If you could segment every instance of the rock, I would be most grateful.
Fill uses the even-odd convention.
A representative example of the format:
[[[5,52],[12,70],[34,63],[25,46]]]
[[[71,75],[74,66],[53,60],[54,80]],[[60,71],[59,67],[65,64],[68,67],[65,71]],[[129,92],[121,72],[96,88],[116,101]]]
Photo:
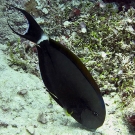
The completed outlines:
[[[25,89],[21,90],[16,93],[20,95],[25,95],[27,92],[27,90]]]
[[[26,128],[26,130],[29,134],[30,132],[30,135],[34,135],[35,134],[35,130],[33,126],[30,126]]]
[[[44,7],[42,11],[44,12],[42,13],[48,14],[48,10],[45,8]]]
[[[82,33],[86,33],[87,31],[87,29],[86,28],[82,28],[81,31]]]
[[[64,27],[68,27],[71,23],[72,22],[66,21],[63,23]]]
[[[40,113],[42,114],[39,114],[37,121],[43,124],[46,124],[47,122],[45,115],[46,114]]]
[[[8,128],[6,127],[8,127],[8,124],[6,122],[0,121],[0,127]]]

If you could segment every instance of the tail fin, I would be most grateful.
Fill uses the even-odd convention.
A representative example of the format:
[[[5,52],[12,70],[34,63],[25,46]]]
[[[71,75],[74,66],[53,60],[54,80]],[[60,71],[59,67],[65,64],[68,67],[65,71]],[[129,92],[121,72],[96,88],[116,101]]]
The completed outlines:
[[[8,24],[12,31],[21,37],[25,38],[35,43],[38,43],[41,39],[44,34],[44,32],[43,31],[31,15],[24,10],[21,9],[13,6],[11,5],[9,5],[9,6],[14,8],[22,13],[23,13],[23,14],[26,18],[29,24],[29,26],[27,32],[23,35],[17,32],[13,29],[9,23],[8,21]]]

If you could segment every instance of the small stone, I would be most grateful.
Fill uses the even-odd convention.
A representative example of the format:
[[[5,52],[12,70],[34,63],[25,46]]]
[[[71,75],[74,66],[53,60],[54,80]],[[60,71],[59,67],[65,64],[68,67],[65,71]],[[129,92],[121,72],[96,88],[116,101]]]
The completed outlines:
[[[72,22],[66,21],[63,23],[64,27],[65,27],[69,26],[71,23]]]
[[[30,126],[26,128],[26,131],[32,135],[34,135],[35,131],[34,127],[32,126]]]
[[[5,105],[2,105],[1,108],[3,111],[9,111],[10,109],[11,108]]]
[[[119,70],[118,72],[118,76],[119,75],[123,74],[123,70]]]
[[[48,108],[53,108],[53,104],[51,102],[49,105],[48,103]]]
[[[7,128],[8,126],[9,125],[5,122],[0,121],[0,127],[2,127]]]
[[[45,8],[43,8],[42,12],[46,14],[48,14],[48,10]]]
[[[87,31],[87,29],[86,28],[82,28],[81,31],[82,33],[86,33]]]
[[[13,124],[12,127],[17,128],[17,125],[15,124]]]
[[[104,58],[105,58],[107,54],[105,52],[101,52],[101,56]]]
[[[130,32],[134,32],[134,30],[132,26],[127,26],[126,30]]]
[[[17,92],[17,94],[21,95],[25,95],[27,92],[27,90],[25,89],[22,90]]]
[[[37,121],[43,124],[46,124],[47,122],[46,117],[45,119],[45,114],[41,113],[42,114],[39,114]]]
[[[130,23],[132,22],[132,19],[128,18],[125,20]]]
[[[39,128],[36,128],[35,131],[35,135],[41,135],[41,132]]]

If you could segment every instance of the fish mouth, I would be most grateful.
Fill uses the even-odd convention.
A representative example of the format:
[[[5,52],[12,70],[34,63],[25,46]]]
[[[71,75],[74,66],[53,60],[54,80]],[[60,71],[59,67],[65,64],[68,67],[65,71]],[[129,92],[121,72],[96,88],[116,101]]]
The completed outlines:
[[[105,117],[105,112],[102,114],[98,113],[98,111],[94,111],[88,104],[87,102],[82,99],[80,99],[78,103],[75,104],[77,105],[72,105],[69,107],[68,107],[67,111],[74,119],[85,127],[89,129],[89,130],[93,130],[94,131],[99,127],[103,125]],[[103,108],[102,110],[104,110]]]
[[[95,130],[99,127],[102,126],[103,122],[104,122],[102,116],[99,116],[101,115],[97,113],[97,112],[89,110],[90,109],[86,109],[82,111],[81,116],[81,124],[85,126],[86,127],[91,130]]]

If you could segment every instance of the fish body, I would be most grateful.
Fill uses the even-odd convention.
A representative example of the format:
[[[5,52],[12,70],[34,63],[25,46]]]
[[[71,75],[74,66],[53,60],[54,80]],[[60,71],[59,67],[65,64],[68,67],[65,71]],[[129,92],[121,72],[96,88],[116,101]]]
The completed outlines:
[[[29,27],[27,32],[23,35],[22,35],[18,33],[11,27],[9,23],[8,24],[10,28],[11,28],[13,32],[20,36],[36,43],[37,43],[37,47],[39,63],[40,70],[43,81],[48,90],[47,89],[48,92],[57,103],[63,108],[67,110],[67,111],[73,118],[84,126],[90,129],[96,129],[102,125],[105,119],[106,113],[105,105],[102,96],[98,87],[96,83],[91,75],[84,65],[75,54],[74,54],[68,49],[64,46],[45,35],[43,31],[30,14],[23,10],[13,6],[12,7],[18,10],[24,14],[27,19],[29,23]]]

